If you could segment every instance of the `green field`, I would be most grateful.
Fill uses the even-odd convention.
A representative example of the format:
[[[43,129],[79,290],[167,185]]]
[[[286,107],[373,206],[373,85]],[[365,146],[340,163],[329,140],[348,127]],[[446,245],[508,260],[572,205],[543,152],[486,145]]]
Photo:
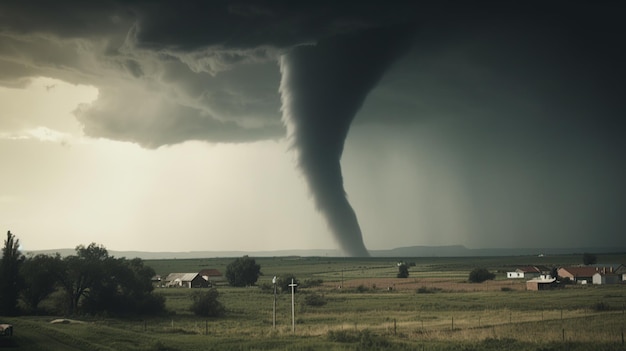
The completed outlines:
[[[57,316],[2,318],[1,322],[14,324],[13,337],[0,337],[0,347],[28,350],[543,350],[626,350],[624,343],[626,285],[575,286],[549,291],[525,291],[523,281],[506,281],[504,272],[520,265],[540,264],[549,266],[579,264],[581,255],[546,257],[422,258],[378,258],[362,259],[318,257],[314,258],[287,257],[257,258],[263,274],[257,285],[267,286],[273,276],[292,273],[300,280],[319,279],[324,281],[323,286],[300,289],[295,300],[296,331],[292,333],[291,316],[291,294],[278,294],[276,328],[272,327],[272,309],[273,295],[270,290],[258,287],[236,288],[219,284],[220,300],[228,310],[225,317],[213,319],[195,317],[189,310],[191,295],[197,289],[161,288],[155,291],[165,296],[169,315],[157,318],[124,320],[102,317],[74,317],[85,323],[50,324]],[[149,260],[145,262],[163,276],[173,272],[192,272],[207,268],[216,268],[223,272],[232,258],[182,260]],[[496,281],[472,285],[466,281],[470,269],[481,266],[498,273]],[[408,279],[396,279],[396,261],[414,262]],[[304,303],[306,295],[321,294],[326,304],[315,308]],[[598,262],[615,263],[626,262],[625,255],[602,255]]]

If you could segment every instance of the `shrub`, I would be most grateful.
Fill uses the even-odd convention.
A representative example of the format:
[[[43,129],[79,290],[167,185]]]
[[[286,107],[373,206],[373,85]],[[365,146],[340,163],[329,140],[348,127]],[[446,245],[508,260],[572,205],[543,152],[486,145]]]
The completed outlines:
[[[279,277],[278,284],[278,286],[282,292],[284,292],[291,293],[291,289],[290,285],[293,279],[293,282],[298,285],[294,287],[294,293],[297,293],[300,286],[300,283],[293,273],[288,273]]]
[[[267,293],[273,293],[273,291],[274,287],[272,283],[266,282],[262,282],[264,283],[259,284],[259,287],[262,292]]]
[[[365,286],[361,284],[362,285],[357,286],[356,288],[356,292],[361,293],[367,292],[369,289]]]
[[[485,268],[475,268],[470,272],[469,277],[469,281],[473,283],[481,283],[487,280],[491,280],[495,279],[495,274],[490,272]]]
[[[397,278],[408,278],[409,274],[409,272],[408,265],[404,263],[400,263],[399,265],[398,263],[398,269]]]
[[[311,293],[306,295],[304,301],[305,305],[309,306],[313,306],[316,307],[325,305],[327,303],[326,299],[324,295],[315,293]]]
[[[217,317],[225,315],[225,308],[222,304],[218,299],[219,294],[217,290],[213,288],[203,293],[196,293],[192,295],[193,302],[191,308],[190,308],[193,313],[198,316],[209,317]]]

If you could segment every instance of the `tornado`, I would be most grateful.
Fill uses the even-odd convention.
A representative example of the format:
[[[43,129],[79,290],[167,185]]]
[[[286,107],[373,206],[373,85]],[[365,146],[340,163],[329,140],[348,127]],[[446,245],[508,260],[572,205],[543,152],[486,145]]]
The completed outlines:
[[[291,146],[296,151],[297,165],[304,175],[317,209],[324,217],[340,248],[345,255],[359,257],[369,256],[355,212],[348,200],[344,187],[340,161],[350,126],[370,91],[376,86],[387,69],[409,49],[412,30],[406,27],[387,27],[369,29],[322,39],[316,43],[297,46],[281,57],[280,62],[281,78],[280,87],[282,119],[286,127]]]

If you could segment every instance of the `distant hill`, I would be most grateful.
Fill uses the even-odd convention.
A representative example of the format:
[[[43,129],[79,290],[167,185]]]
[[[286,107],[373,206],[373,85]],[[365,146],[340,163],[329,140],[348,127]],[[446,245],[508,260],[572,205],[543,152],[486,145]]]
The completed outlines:
[[[554,255],[574,254],[588,252],[597,254],[606,253],[626,253],[626,248],[606,247],[566,248],[503,248],[481,249],[469,249],[462,245],[452,245],[450,246],[417,246],[403,247],[387,250],[370,250],[370,254],[374,257],[462,257],[495,256]],[[203,251],[169,252],[121,251],[109,250],[109,254],[116,257],[151,259],[174,259],[227,257],[240,257],[244,255],[255,257],[277,257],[292,256],[315,257],[340,257],[344,255],[338,250],[329,250],[318,249],[314,250],[286,250],[264,251]],[[27,254],[54,254],[58,252],[61,256],[74,255],[75,249],[55,249],[51,250],[26,251]]]

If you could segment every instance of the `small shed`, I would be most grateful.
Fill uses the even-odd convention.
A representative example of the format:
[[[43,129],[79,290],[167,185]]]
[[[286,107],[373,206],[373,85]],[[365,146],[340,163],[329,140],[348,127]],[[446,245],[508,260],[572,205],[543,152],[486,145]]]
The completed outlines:
[[[535,278],[527,281],[526,284],[526,290],[535,291],[543,290],[547,290],[552,288],[556,286],[556,278],[550,278],[543,277],[539,278]]]

